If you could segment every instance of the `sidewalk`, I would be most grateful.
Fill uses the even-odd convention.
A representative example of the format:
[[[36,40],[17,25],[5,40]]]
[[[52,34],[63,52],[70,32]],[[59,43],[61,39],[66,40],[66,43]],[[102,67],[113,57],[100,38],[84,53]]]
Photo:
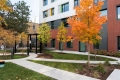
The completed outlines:
[[[88,61],[84,60],[86,61],[80,60],[67,60],[53,59],[48,59],[38,58],[34,58],[38,55],[34,53],[30,53],[30,56],[26,58],[19,59],[7,60],[4,61],[8,62],[12,62],[19,65],[34,71],[45,75],[53,78],[59,80],[99,80],[94,78],[93,78],[78,74],[77,74],[70,72],[66,71],[55,68],[50,67],[40,64],[39,64],[32,62],[26,60],[37,60],[48,61],[61,62],[80,63],[85,63]],[[117,62],[120,62],[120,58],[105,56],[101,55],[97,55],[97,56],[106,57],[118,60],[119,61],[111,61],[112,64],[117,64]],[[88,54],[86,51],[85,53],[74,51],[63,51],[64,53],[68,53],[79,54],[88,55]],[[105,61],[90,61],[90,63],[94,63],[95,64],[101,62],[103,63]],[[57,50],[53,50],[58,52],[60,51]],[[93,56],[95,55],[91,54],[89,55]],[[18,53],[16,54],[21,54],[19,53]]]
[[[4,61],[9,62],[11,62],[19,65],[34,71],[45,75],[53,78],[59,80],[99,80],[94,78],[93,78],[82,75],[77,74],[70,72],[62,70],[55,68],[50,67],[43,65],[28,61],[26,60],[30,59],[34,59],[37,55],[34,53],[30,53],[30,56],[26,58],[20,59],[6,60]]]
[[[87,55],[88,55],[88,52],[84,52],[72,51],[71,51],[64,50],[62,51],[63,53],[74,54]],[[120,58],[108,56],[103,55],[95,55],[97,56],[108,58],[114,59],[119,61],[120,63]],[[62,52],[59,50],[53,50],[53,52]],[[90,56],[95,56],[94,54],[90,54]]]

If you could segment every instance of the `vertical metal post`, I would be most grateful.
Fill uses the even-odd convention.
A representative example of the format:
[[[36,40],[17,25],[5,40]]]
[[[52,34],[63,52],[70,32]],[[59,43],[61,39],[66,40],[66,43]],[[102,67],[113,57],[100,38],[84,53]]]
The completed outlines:
[[[29,57],[29,35],[28,33],[27,40],[27,54]]]
[[[37,53],[37,33],[36,35],[36,55]]]
[[[16,53],[16,34],[15,37],[15,48],[14,52]]]
[[[31,33],[30,35],[30,53],[32,48],[31,43]]]

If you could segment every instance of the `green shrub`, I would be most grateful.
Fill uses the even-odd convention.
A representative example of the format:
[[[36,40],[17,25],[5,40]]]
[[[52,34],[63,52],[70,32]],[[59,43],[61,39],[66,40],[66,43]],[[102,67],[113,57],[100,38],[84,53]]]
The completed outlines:
[[[99,63],[95,68],[95,70],[100,71],[98,72],[105,73],[106,72],[103,64],[101,63]]]
[[[111,65],[108,59],[104,62],[105,67],[106,66],[110,66]]]
[[[120,52],[116,52],[116,54],[115,52],[113,56],[118,57],[120,57]]]

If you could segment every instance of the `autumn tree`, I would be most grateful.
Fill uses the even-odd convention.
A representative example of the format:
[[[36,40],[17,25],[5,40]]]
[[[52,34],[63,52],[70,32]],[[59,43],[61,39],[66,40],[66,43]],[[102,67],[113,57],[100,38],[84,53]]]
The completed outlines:
[[[0,24],[1,26],[1,22],[2,23],[6,24],[4,18],[3,17],[5,16],[1,14],[1,12],[4,12],[2,11],[7,12],[11,12],[12,11],[11,7],[7,6],[7,0],[0,0]]]
[[[3,56],[6,52],[6,47],[8,44],[13,46],[15,42],[15,40],[18,41],[20,40],[19,37],[15,37],[14,32],[9,30],[6,30],[2,28],[0,28],[0,43],[4,45],[4,51]]]
[[[60,43],[61,53],[63,49],[63,43],[66,42],[66,38],[67,30],[64,26],[63,22],[61,22],[60,26],[58,28],[57,39]]]
[[[80,0],[80,6],[75,7],[75,16],[72,17],[68,19],[68,22],[72,28],[72,32],[75,36],[75,38],[82,42],[83,42],[87,43],[88,57],[88,67],[90,63],[90,54],[89,56],[90,52],[89,54],[90,50],[90,44],[92,44],[97,43],[95,42],[101,40],[100,31],[102,28],[102,24],[104,24],[106,22],[107,18],[106,16],[100,16],[101,12],[100,11],[102,7],[102,5],[105,3],[101,0],[99,0],[99,2],[98,3],[94,3],[94,0]]]
[[[51,34],[50,30],[51,30],[50,26],[46,23],[44,23],[46,22],[42,23],[38,30],[38,39],[42,44],[43,42],[43,50],[44,52],[45,43],[46,45],[49,41],[50,43],[51,38],[50,40],[51,36]]]
[[[18,35],[20,39],[22,48],[22,55],[23,53],[23,48],[27,43],[27,34],[24,32],[22,32],[22,33]]]

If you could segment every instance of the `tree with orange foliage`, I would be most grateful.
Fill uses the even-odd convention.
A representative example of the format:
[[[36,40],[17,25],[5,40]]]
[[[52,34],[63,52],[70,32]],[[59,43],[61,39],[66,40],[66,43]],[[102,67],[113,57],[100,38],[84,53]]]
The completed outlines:
[[[3,56],[6,52],[6,46],[7,44],[14,45],[15,40],[18,41],[21,39],[18,37],[15,38],[14,32],[10,31],[11,30],[6,30],[2,28],[0,28],[0,43],[4,45],[4,51]]]
[[[102,0],[99,0],[99,2],[95,4],[94,1],[95,0],[80,0],[80,6],[75,7],[75,14],[76,12],[75,16],[72,17],[68,19],[68,22],[72,28],[72,32],[75,36],[75,38],[82,42],[83,42],[87,43],[88,55],[88,67],[90,64],[90,54],[89,56],[90,48],[90,44],[96,43],[97,41],[101,40],[100,31],[102,28],[102,24],[104,24],[106,22],[107,18],[106,16],[100,16],[101,12],[100,11],[104,3]]]

